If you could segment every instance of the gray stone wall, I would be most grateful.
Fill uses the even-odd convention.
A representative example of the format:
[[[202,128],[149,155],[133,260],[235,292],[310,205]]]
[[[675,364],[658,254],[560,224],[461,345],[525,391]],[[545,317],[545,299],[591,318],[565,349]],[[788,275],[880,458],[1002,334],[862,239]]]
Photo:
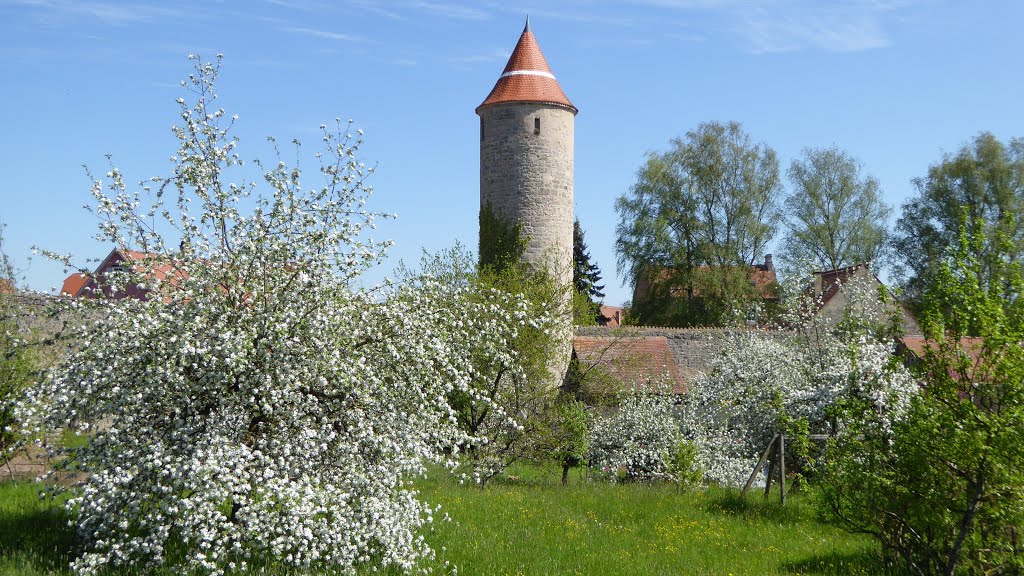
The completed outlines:
[[[726,336],[741,329],[733,328],[707,328],[703,329],[652,327],[624,327],[613,329],[596,326],[578,326],[575,330],[578,336],[617,338],[661,336],[666,337],[676,365],[681,375],[687,384],[698,374],[708,369],[714,359],[721,354]],[[772,333],[775,337],[786,338],[791,337],[790,333],[780,331]]]
[[[495,212],[512,221],[520,223],[529,239],[524,258],[527,262],[546,268],[566,283],[571,282],[573,211],[574,146],[574,112],[562,107],[538,103],[492,104],[480,109],[480,200],[481,208],[489,203]]]
[[[0,314],[14,321],[18,331],[18,337],[30,343],[36,352],[43,368],[47,367],[63,359],[67,353],[68,347],[74,343],[62,337],[71,325],[77,324],[81,316],[74,319],[66,306],[57,306],[56,297],[44,294],[19,292],[19,293],[3,295],[3,301],[0,307]]]

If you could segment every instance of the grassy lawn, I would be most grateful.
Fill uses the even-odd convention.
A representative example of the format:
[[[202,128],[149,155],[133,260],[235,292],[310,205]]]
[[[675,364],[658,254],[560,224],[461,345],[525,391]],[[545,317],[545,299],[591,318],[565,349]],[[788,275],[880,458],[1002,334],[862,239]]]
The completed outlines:
[[[428,538],[442,559],[457,565],[461,574],[611,574],[752,574],[892,574],[880,566],[873,542],[818,523],[809,495],[794,495],[783,509],[776,500],[765,502],[760,492],[742,499],[736,491],[713,489],[679,494],[672,486],[614,485],[577,480],[566,487],[560,486],[554,470],[548,475],[522,476],[520,482],[498,482],[485,490],[462,486],[443,478],[424,483],[423,492],[429,502],[441,504],[452,521],[438,524]]]
[[[71,561],[74,542],[74,532],[67,524],[67,518],[62,509],[39,499],[39,485],[28,483],[5,483],[0,484],[0,575],[38,575],[60,573],[67,573],[67,565]]]
[[[817,522],[809,495],[794,495],[783,509],[776,501],[765,503],[759,493],[742,500],[735,491],[715,490],[678,493],[672,486],[608,485],[574,477],[568,487],[559,486],[557,471],[522,468],[512,472],[521,479],[498,481],[484,490],[468,485],[462,486],[441,472],[420,483],[422,494],[432,504],[441,504],[451,521],[435,523],[425,536],[438,553],[435,573],[446,573],[445,561],[455,564],[462,575],[607,574],[761,574],[884,574],[871,541],[842,532]],[[34,484],[1,484],[0,489],[0,574],[63,574],[73,553],[74,537],[64,515],[38,499]]]

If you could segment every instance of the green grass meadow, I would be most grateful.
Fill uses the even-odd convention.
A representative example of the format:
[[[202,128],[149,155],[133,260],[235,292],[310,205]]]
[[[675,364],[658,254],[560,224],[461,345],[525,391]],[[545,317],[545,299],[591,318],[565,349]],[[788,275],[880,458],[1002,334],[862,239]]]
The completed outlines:
[[[736,490],[713,489],[679,493],[673,486],[617,485],[576,479],[566,487],[560,486],[554,470],[552,474],[495,483],[485,489],[461,486],[445,478],[424,482],[423,493],[429,502],[441,505],[451,518],[434,526],[428,538],[440,558],[458,566],[460,574],[532,575],[539,574],[624,575],[628,574],[757,575],[784,574],[898,574],[882,567],[873,542],[861,536],[851,535],[819,522],[808,494],[798,494],[788,498],[785,508],[776,499],[766,502],[760,492],[742,498]]]
[[[804,574],[808,575],[897,574],[883,569],[872,541],[837,530],[817,521],[810,494],[794,494],[782,508],[776,498],[766,503],[759,492],[742,499],[736,491],[716,489],[679,492],[672,486],[616,485],[589,481],[577,474],[565,488],[559,484],[558,471],[522,467],[513,473],[518,479],[499,479],[485,489],[461,483],[441,472],[419,482],[422,496],[433,505],[441,504],[443,511],[424,535],[439,555],[431,566],[437,574],[449,573],[453,564],[460,575],[661,575],[678,574],[739,575]],[[38,486],[30,484],[0,484],[0,575],[67,574],[67,565],[74,553],[74,535],[63,512],[38,498]],[[270,574],[284,574],[290,571],[270,569]]]

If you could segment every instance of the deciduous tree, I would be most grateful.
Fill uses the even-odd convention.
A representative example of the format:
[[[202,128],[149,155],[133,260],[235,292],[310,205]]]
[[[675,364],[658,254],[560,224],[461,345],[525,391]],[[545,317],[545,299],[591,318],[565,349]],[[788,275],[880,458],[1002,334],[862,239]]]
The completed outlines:
[[[880,302],[875,284],[855,278],[842,287],[847,303],[843,314],[835,318],[816,315],[817,305],[805,292],[787,302],[786,331],[739,330],[725,335],[721,354],[714,359],[709,370],[694,378],[681,411],[683,431],[696,444],[698,460],[708,481],[741,487],[753,470],[759,456],[777,432],[787,433],[789,446],[805,445],[808,433],[825,434],[832,432],[831,413],[839,404],[853,398],[862,399],[883,426],[903,413],[910,399],[918,388],[906,368],[893,361],[890,312]]]
[[[85,551],[73,564],[78,573],[94,574],[116,565],[146,573],[169,564],[182,573],[244,573],[277,564],[302,571],[353,573],[363,567],[410,571],[431,551],[415,531],[430,520],[434,509],[419,500],[409,481],[431,461],[446,462],[475,439],[462,430],[447,399],[454,393],[473,393],[478,366],[494,366],[517,378],[523,369],[515,352],[499,345],[533,319],[516,307],[519,297],[496,291],[480,293],[424,276],[413,282],[361,290],[356,281],[362,271],[379,260],[388,244],[366,238],[380,214],[365,208],[370,170],[359,160],[360,133],[340,121],[336,131],[324,129],[324,150],[313,159],[322,181],[310,187],[299,168],[278,161],[262,170],[263,187],[245,181],[229,118],[218,106],[214,83],[221,66],[196,59],[180,105],[179,145],[171,176],[155,178],[132,191],[116,167],[93,183],[94,209],[100,219],[99,237],[124,249],[135,248],[149,255],[107,279],[116,288],[130,282],[146,290],[147,299],[62,299],[76,310],[86,309],[70,356],[34,392],[20,414],[36,429],[73,428],[88,434],[86,446],[71,449],[66,463],[88,473],[66,504]]]
[[[1004,250],[1017,250],[1001,232],[991,236],[984,222],[969,219],[967,208],[958,241],[936,265],[925,295],[924,329],[929,340],[917,370],[922,386],[905,415],[889,427],[876,426],[877,416],[863,403],[847,403],[839,413],[845,432],[830,445],[823,487],[828,512],[840,526],[876,537],[886,553],[918,574],[1015,574],[1024,569],[1024,548],[1019,537],[1024,520],[1024,343],[1024,314],[1017,301],[1024,286],[1020,263],[1007,259]]]
[[[780,221],[778,206],[781,189],[776,153],[764,144],[754,144],[736,121],[725,124],[713,122],[701,124],[683,138],[673,140],[669,151],[650,153],[638,173],[635,185],[615,202],[619,218],[616,244],[619,270],[635,283],[644,280],[652,285],[653,307],[634,301],[632,312],[640,322],[668,318],[680,325],[719,324],[732,313],[732,305],[744,297],[706,298],[702,305],[695,300],[702,297],[698,288],[703,267],[740,270],[744,280],[727,284],[730,293],[750,291],[746,275],[753,264],[761,258]],[[666,313],[665,308],[673,300],[684,302],[676,312]]]
[[[604,294],[604,286],[601,282],[601,273],[596,263],[592,261],[579,221],[577,218],[574,222],[573,237],[573,274],[574,296],[581,301],[574,308],[576,324],[592,324],[596,322],[600,313],[600,307]]]
[[[792,187],[785,201],[787,230],[783,242],[786,260],[807,263],[819,270],[832,270],[867,262],[877,262],[887,242],[889,217],[891,210],[882,199],[878,180],[871,176],[863,174],[860,163],[841,150],[834,148],[804,149],[802,158],[793,161],[788,172]]]
[[[516,461],[523,459],[550,459],[550,451],[560,415],[554,405],[558,394],[556,375],[552,373],[552,362],[568,340],[568,326],[562,319],[566,312],[566,287],[560,286],[545,270],[536,270],[509,254],[497,253],[497,259],[505,264],[500,268],[490,264],[476,266],[471,255],[457,247],[425,258],[420,270],[410,277],[415,283],[420,278],[441,279],[440,285],[452,287],[454,297],[438,298],[432,313],[441,318],[462,318],[467,303],[474,302],[498,313],[516,328],[496,333],[483,333],[466,339],[459,345],[468,362],[471,376],[468,387],[452,391],[447,397],[459,425],[469,438],[464,447],[475,480],[483,486]],[[505,237],[516,230],[499,218],[492,224],[496,233]],[[523,242],[506,242],[505,246],[522,246]]]
[[[37,360],[34,353],[26,344],[26,339],[23,327],[18,325],[19,318],[22,314],[16,305],[14,292],[16,284],[14,265],[4,249],[3,226],[0,223],[0,457],[6,462],[19,438],[15,407],[27,386],[36,378]]]
[[[915,310],[921,309],[925,287],[930,283],[937,263],[943,260],[949,248],[955,246],[963,208],[967,208],[967,228],[972,237],[980,234],[984,241],[977,248],[985,270],[981,281],[988,283],[990,274],[986,271],[998,265],[997,258],[1019,261],[1024,254],[1024,222],[1019,216],[1024,210],[1024,139],[1016,138],[1004,143],[989,133],[981,133],[955,153],[943,155],[939,162],[929,167],[927,175],[914,180],[916,195],[903,204],[901,217],[897,220],[893,243],[905,292]],[[1002,234],[1008,243],[1005,251],[996,251],[994,242],[997,233]]]

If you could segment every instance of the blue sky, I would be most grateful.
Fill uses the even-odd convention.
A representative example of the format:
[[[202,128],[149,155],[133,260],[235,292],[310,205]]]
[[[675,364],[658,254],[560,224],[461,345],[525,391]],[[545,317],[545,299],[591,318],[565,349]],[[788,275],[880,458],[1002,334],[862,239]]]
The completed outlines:
[[[227,112],[237,114],[241,157],[270,159],[266,135],[286,143],[297,137],[313,152],[320,124],[351,117],[365,133],[364,158],[377,166],[371,207],[399,214],[398,220],[382,223],[377,233],[397,242],[388,262],[368,279],[382,279],[400,259],[417,262],[421,249],[436,251],[460,241],[475,249],[478,202],[478,119],[473,111],[494,85],[529,13],[533,31],[563,89],[576,106],[575,208],[593,255],[607,282],[607,303],[618,304],[630,297],[615,270],[613,201],[630,187],[646,152],[665,149],[669,140],[705,121],[740,121],[752,138],[777,150],[783,169],[806,147],[838,146],[857,158],[881,182],[886,200],[896,208],[913,192],[912,179],[983,130],[1003,139],[1024,136],[1023,3],[1018,1],[874,0],[847,1],[657,0],[536,2],[420,0],[136,2],[29,0],[0,2],[0,66],[5,88],[0,114],[2,171],[0,221],[5,222],[5,249],[22,269],[29,288],[46,291],[61,284],[64,269],[29,255],[32,244],[77,255],[79,261],[105,256],[111,247],[94,242],[95,219],[81,207],[90,198],[83,164],[105,173],[108,153],[133,182],[168,172],[180,79],[189,73],[188,53],[226,55],[219,88]]]

